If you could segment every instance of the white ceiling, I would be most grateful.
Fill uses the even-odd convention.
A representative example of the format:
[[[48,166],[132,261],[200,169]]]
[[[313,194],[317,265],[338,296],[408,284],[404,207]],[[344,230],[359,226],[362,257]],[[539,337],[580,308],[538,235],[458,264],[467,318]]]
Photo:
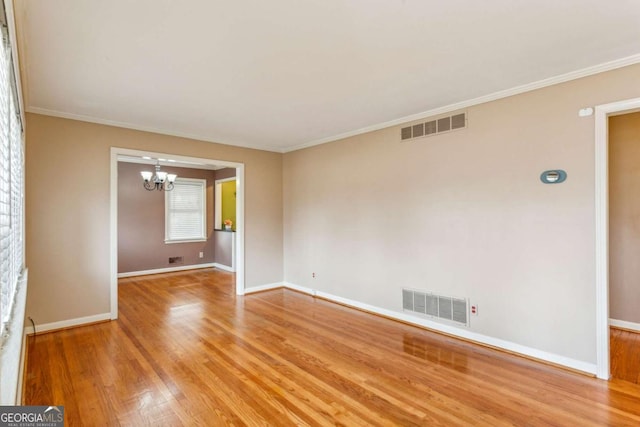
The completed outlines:
[[[268,0],[217,1],[213,0],[15,0],[27,111],[48,114],[276,151],[285,151],[396,123],[481,97],[582,69],[582,74],[640,61],[640,2],[636,0],[446,0]]]

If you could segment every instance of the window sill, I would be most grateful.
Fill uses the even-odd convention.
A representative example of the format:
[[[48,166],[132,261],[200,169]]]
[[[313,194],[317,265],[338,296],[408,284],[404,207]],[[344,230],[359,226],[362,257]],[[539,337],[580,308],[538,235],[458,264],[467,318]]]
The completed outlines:
[[[172,244],[185,243],[189,243],[206,242],[207,240],[206,238],[202,238],[200,239],[180,240],[165,240],[165,244]]]

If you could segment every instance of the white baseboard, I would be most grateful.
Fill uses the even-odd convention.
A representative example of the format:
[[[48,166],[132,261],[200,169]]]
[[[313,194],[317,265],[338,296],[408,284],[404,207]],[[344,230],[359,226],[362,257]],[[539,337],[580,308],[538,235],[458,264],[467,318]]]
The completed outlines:
[[[217,263],[213,263],[212,266],[218,269],[223,270],[229,272],[235,272],[235,269],[232,267]]]
[[[278,282],[276,283],[261,285],[245,289],[245,294],[249,294],[259,292],[282,288],[285,288],[297,291],[314,296],[316,292],[311,289],[286,282]]]
[[[618,327],[638,332],[640,332],[640,323],[637,323],[625,321],[614,319],[609,319],[609,325],[611,326]]]
[[[284,285],[286,288],[314,296],[316,296],[316,291],[310,288],[305,287],[294,284],[293,283],[285,282]]]
[[[286,286],[281,282],[277,282],[279,283],[266,284],[248,288],[245,288],[245,295],[248,294],[270,290],[281,288]]]
[[[157,269],[128,272],[118,273],[116,277],[120,278],[133,277],[138,276],[164,273],[181,271],[214,267],[218,267],[218,264],[214,263],[203,263],[205,264],[200,264],[184,266],[163,268]]]
[[[109,320],[111,319],[111,313],[103,313],[101,314],[95,315],[49,323],[40,325],[36,324],[36,332],[38,333],[51,331],[73,327]],[[25,329],[25,334],[31,334],[34,332],[30,322]]]
[[[502,349],[511,352],[559,365],[590,374],[595,375],[597,367],[595,363],[590,363],[543,351],[508,341],[480,334],[456,327],[417,317],[411,315],[382,308],[319,291],[285,282],[285,287],[338,303],[408,323],[420,326],[471,341]]]

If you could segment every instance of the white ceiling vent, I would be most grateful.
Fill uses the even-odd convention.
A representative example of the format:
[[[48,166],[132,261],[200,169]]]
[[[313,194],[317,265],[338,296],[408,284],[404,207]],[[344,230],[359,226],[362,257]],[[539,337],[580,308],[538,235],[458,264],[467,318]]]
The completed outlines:
[[[468,299],[445,296],[409,289],[402,289],[402,302],[403,310],[453,322],[468,326]]]
[[[402,141],[443,133],[465,128],[467,121],[465,112],[454,115],[431,120],[421,123],[401,128],[401,139]]]

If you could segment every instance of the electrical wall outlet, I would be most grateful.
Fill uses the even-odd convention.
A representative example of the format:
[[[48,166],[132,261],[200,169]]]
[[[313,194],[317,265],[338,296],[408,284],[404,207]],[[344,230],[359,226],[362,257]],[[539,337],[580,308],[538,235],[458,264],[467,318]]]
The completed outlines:
[[[478,314],[478,305],[476,304],[472,304],[470,307],[470,311],[472,316],[477,316]]]
[[[199,258],[203,258],[204,256],[204,252],[199,252]]]

